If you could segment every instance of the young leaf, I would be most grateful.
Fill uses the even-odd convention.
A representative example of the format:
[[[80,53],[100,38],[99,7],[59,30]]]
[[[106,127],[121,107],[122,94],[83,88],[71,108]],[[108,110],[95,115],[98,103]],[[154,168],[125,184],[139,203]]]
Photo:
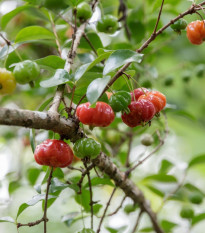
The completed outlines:
[[[199,155],[193,158],[189,163],[188,168],[190,168],[194,166],[195,165],[196,165],[200,164],[205,163],[205,154],[201,154],[203,155]]]
[[[110,80],[110,76],[104,76],[106,77],[96,79],[90,83],[90,84],[87,89],[86,95],[88,100],[91,104],[95,103],[101,95],[104,89]]]
[[[34,206],[36,204],[40,201],[44,200],[45,198],[45,194],[39,194],[34,196],[33,196],[31,200],[26,203],[21,204],[21,205],[18,210],[18,212],[16,218],[17,219],[22,212],[27,208],[30,206]],[[56,200],[57,196],[49,195],[48,195],[48,199],[52,199],[55,198]]]
[[[27,178],[30,184],[31,185],[33,186],[37,180],[41,172],[41,170],[37,168],[29,168],[27,171]]]
[[[45,28],[40,26],[29,26],[24,28],[17,34],[15,42],[18,43],[28,41],[26,42],[31,41],[47,39],[53,39],[55,38],[52,32]]]
[[[140,54],[136,52],[129,50],[118,50],[114,52],[113,52],[108,59],[105,64],[104,70],[103,71],[103,75],[105,75],[114,70],[127,63],[131,62],[135,62],[140,63],[142,60],[143,54]]]
[[[38,111],[44,111],[47,106],[52,102],[53,98],[54,97],[50,97],[49,99],[42,103],[38,109]]]
[[[15,223],[15,221],[12,217],[8,216],[4,216],[6,217],[1,217],[0,220],[0,222],[4,222]]]
[[[63,60],[63,59],[59,57],[54,55],[52,55],[39,59],[35,60],[35,62],[39,65],[40,65],[41,68],[46,69],[51,69],[49,68],[56,69],[63,69],[65,64],[65,60]]]
[[[125,232],[125,231],[127,227],[128,226],[123,226],[119,228],[115,228],[115,229],[110,227],[106,227],[107,230],[111,233],[121,233]]]
[[[57,86],[61,84],[67,83],[68,82],[72,80],[72,76],[69,73],[63,69],[57,69],[55,73],[52,77],[47,80],[42,81],[40,82],[40,86],[46,88]]]

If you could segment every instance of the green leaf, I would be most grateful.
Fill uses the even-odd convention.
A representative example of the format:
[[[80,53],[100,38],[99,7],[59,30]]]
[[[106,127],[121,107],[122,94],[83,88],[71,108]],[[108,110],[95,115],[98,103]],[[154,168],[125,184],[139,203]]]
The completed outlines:
[[[93,213],[96,214],[98,213],[103,206],[104,205],[99,204],[95,204],[94,206],[93,204]]]
[[[84,74],[98,63],[102,61],[110,56],[111,52],[106,52],[108,53],[104,53],[101,55],[96,59],[93,62],[85,64],[81,66],[76,70],[75,75],[75,81],[78,81]]]
[[[106,77],[96,79],[90,83],[90,84],[87,89],[86,95],[88,100],[91,104],[95,103],[101,95],[103,91],[109,82],[110,80],[110,76],[104,76]]]
[[[88,228],[82,228],[84,229],[78,232],[79,233],[95,233],[92,229]]]
[[[39,194],[34,196],[33,197],[30,201],[29,201],[26,203],[21,204],[21,205],[18,210],[18,212],[16,218],[17,219],[22,212],[30,206],[34,206],[36,204],[40,201],[44,200],[45,198],[45,194]],[[52,199],[55,198],[56,200],[57,196],[49,195],[48,195],[48,199]]]
[[[55,168],[53,172],[53,177],[57,177],[59,179],[63,179],[64,178],[64,174],[61,168],[57,167],[59,168]]]
[[[36,146],[35,137],[35,129],[30,129],[30,142],[33,154],[35,151]]]
[[[65,65],[65,60],[64,60],[58,56],[52,55],[39,59],[35,60],[35,61],[41,68],[46,69],[51,69],[49,68],[56,69],[63,69]]]
[[[107,230],[111,233],[121,233],[125,232],[125,231],[127,227],[128,226],[121,226],[123,227],[116,228],[106,227]]]
[[[18,7],[12,11],[11,11],[8,13],[2,16],[1,21],[1,25],[2,29],[4,29],[10,20],[14,17],[19,13],[26,10],[27,9],[31,7],[32,6],[27,5],[23,5],[23,6]]]
[[[165,173],[165,174],[173,167],[173,163],[169,162],[171,161],[166,160],[162,160],[160,168],[159,173]]]
[[[195,215],[192,219],[192,226],[196,225],[197,224],[202,221],[204,221],[205,217],[205,213],[200,213],[202,214]]]
[[[29,26],[24,28],[17,34],[15,42],[18,43],[28,41],[42,40],[47,39],[55,39],[55,38],[52,32],[45,28],[40,26]]]
[[[174,229],[177,225],[177,224],[166,220],[162,220],[161,223],[162,229],[167,233],[172,233],[173,231],[173,227]]]
[[[49,188],[49,193],[55,193],[57,191],[61,191],[68,187],[69,185],[62,182],[57,178],[53,178],[51,181],[50,190]]]
[[[103,185],[108,185],[114,187],[114,185],[111,181],[110,179],[106,178],[95,177],[91,179],[91,182],[92,186]],[[85,188],[89,186],[88,182],[87,182],[84,187],[85,187]]]
[[[153,232],[153,228],[150,227],[147,227],[140,229],[139,232]]]
[[[103,48],[103,45],[100,38],[97,34],[98,33],[92,32],[90,32],[86,34],[89,40],[92,44],[93,46],[96,50],[100,48]],[[84,37],[82,37],[79,45],[79,48],[82,48],[92,50],[92,49],[87,41]]]
[[[203,155],[199,155],[193,158],[189,163],[188,168],[190,168],[196,165],[200,164],[205,163],[205,154],[201,154]]]
[[[8,216],[4,216],[6,217],[1,217],[0,220],[0,222],[4,222],[15,223],[15,221],[12,217]]]
[[[159,196],[163,198],[165,194],[160,190],[155,187],[151,185],[146,185],[147,188],[154,193]]]
[[[171,182],[177,182],[177,180],[174,176],[162,174],[157,174],[155,175],[151,175],[144,178],[144,181],[149,181],[151,180],[155,181],[168,183]]]
[[[27,178],[30,184],[31,185],[33,186],[36,182],[41,172],[41,170],[37,168],[29,168],[27,171]]]
[[[21,187],[21,186],[20,182],[16,181],[13,181],[9,183],[9,194],[11,194],[20,187]]]
[[[1,25],[2,29],[6,29],[5,28],[11,19],[21,12],[24,11],[28,10],[33,14],[37,15],[46,20],[48,20],[43,14],[38,11],[39,10],[29,5],[22,5],[24,6],[20,6],[6,14],[2,16],[1,21]]]
[[[47,80],[42,81],[40,82],[40,86],[46,88],[57,86],[61,84],[67,83],[68,82],[72,80],[72,76],[69,73],[63,69],[57,69],[55,73],[52,77]]]
[[[108,59],[105,64],[104,70],[103,71],[103,75],[105,75],[114,70],[125,64],[129,63],[130,62],[135,62],[140,63],[142,60],[143,54],[140,54],[136,52],[129,50],[118,50],[114,52],[113,52]]]
[[[82,189],[82,194],[77,194],[75,195],[75,199],[78,204],[82,205],[84,209],[86,212],[90,212],[90,192],[88,190],[84,189]]]

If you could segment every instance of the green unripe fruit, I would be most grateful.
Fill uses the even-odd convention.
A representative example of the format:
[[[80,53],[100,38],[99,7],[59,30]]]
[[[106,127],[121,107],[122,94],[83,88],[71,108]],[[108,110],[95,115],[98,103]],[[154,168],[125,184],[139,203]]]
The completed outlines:
[[[190,194],[189,199],[191,203],[196,204],[201,204],[203,201],[203,195],[202,194],[198,192],[193,192],[195,193]]]
[[[149,80],[144,80],[140,85],[143,87],[148,88],[152,88],[152,82]]]
[[[152,136],[153,135],[147,134],[145,134],[141,136],[141,141],[142,145],[149,146],[153,144],[154,140]]]
[[[167,77],[164,82],[164,85],[167,86],[172,86],[174,82],[173,77]]]
[[[94,139],[90,138],[84,138],[77,140],[73,148],[74,152],[74,153],[77,157],[83,159],[81,158],[90,157],[92,159],[96,158],[99,154],[101,150],[101,146],[100,143],[96,142]]]
[[[187,26],[187,21],[182,18],[178,20],[173,24],[172,23],[171,28],[175,31],[179,31],[184,30]]]
[[[19,63],[15,66],[15,67],[13,72],[17,82],[21,84],[25,84],[35,80],[39,76],[40,72],[40,69],[37,63],[33,61],[27,60],[24,61]]]
[[[112,15],[106,15],[102,17],[97,23],[97,30],[100,32],[109,33],[113,33],[117,30],[118,26],[118,19]]]
[[[124,211],[127,215],[128,214],[135,211],[139,206],[138,205],[128,204],[124,207]]]
[[[205,75],[205,65],[204,64],[200,64],[198,65],[197,65],[195,69],[196,75],[198,78],[203,78]]]
[[[114,112],[117,112],[125,110],[131,102],[131,94],[125,91],[121,91],[117,92],[111,96],[109,100],[109,104],[112,108]]]
[[[86,2],[81,2],[77,7],[77,18],[79,18],[79,19],[84,21],[88,19],[92,16],[92,10],[90,5]]]
[[[188,83],[190,81],[191,77],[191,73],[188,71],[186,72],[184,72],[182,76],[182,78],[183,82]]]
[[[180,216],[183,218],[188,219],[190,219],[194,217],[194,212],[192,208],[188,207],[183,207],[180,212]]]

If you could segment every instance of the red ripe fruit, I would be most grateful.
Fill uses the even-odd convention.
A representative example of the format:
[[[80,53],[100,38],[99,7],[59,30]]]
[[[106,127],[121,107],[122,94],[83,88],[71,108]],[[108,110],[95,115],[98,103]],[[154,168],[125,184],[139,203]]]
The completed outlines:
[[[187,29],[187,36],[189,40],[192,44],[199,45],[202,43],[203,43],[205,36],[205,28],[204,21],[197,20],[195,21],[194,21],[188,24]]]
[[[153,104],[149,101],[144,99],[143,99],[136,101],[132,101],[130,105],[127,107],[130,109],[130,113],[129,114],[125,113],[121,117],[124,123],[130,127],[135,127],[139,125],[141,125],[142,122],[147,122],[151,120],[154,116],[156,112],[155,113],[155,108]]]
[[[135,101],[136,100],[137,101],[140,96],[145,94],[146,93],[150,92],[145,88],[136,88],[138,89],[134,89],[131,93],[130,91],[131,97],[131,101]],[[134,96],[133,94],[134,91]],[[135,99],[134,97],[135,95]]]
[[[139,100],[144,99],[150,101],[154,105],[156,113],[160,112],[165,106],[166,104],[166,99],[165,95],[164,95],[160,92],[156,91],[152,91],[150,92],[145,95],[140,96],[139,99]]]
[[[74,156],[72,151],[69,145],[63,141],[62,140],[48,139],[36,147],[35,151],[34,156],[35,159],[38,164],[43,165],[54,167],[60,167],[62,168],[67,166],[71,164]]]
[[[81,122],[86,125],[93,126],[105,127],[111,124],[115,117],[115,115],[112,109],[107,103],[101,102],[97,102],[95,108],[90,108],[90,103],[88,102],[83,104],[82,104],[77,107],[76,115],[80,121]]]

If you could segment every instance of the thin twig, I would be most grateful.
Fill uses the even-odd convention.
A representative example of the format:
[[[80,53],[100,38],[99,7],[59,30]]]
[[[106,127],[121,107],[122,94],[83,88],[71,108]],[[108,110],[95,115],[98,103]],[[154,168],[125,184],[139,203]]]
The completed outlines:
[[[107,215],[108,216],[112,216],[118,213],[119,210],[121,209],[124,202],[127,197],[128,196],[124,196],[124,197],[121,202],[119,206],[117,207],[115,211]]]
[[[97,230],[96,233],[99,233],[101,229],[101,226],[105,217],[107,211],[109,206],[114,194],[117,189],[117,187],[115,187],[112,192],[110,197],[105,208],[102,216]]]
[[[131,233],[135,233],[137,229],[141,218],[143,213],[143,211],[141,210],[138,215],[135,226],[134,227]]]
[[[156,132],[160,142],[159,143],[144,159],[138,161],[136,165],[126,171],[127,176],[128,175],[140,165],[143,163],[154,154],[164,145],[165,139],[166,139],[169,132],[167,118],[165,113],[163,113],[165,121],[165,123],[164,138],[161,138],[161,136],[158,130]]]
[[[49,15],[51,22],[52,28],[55,38],[56,43],[58,50],[59,56],[62,57],[61,54],[62,56],[61,46],[60,45],[59,38],[57,34],[56,27],[51,14],[49,11]]]
[[[88,170],[87,161],[85,161],[83,162],[87,172],[88,181],[89,187],[90,197],[90,201],[91,215],[91,229],[93,229],[93,214],[94,216],[93,207],[93,198],[92,185],[90,175],[90,171]]]
[[[157,29],[160,19],[162,11],[163,6],[164,4],[164,0],[162,0],[161,6],[160,9],[157,20],[153,33],[154,34],[156,34]]]
[[[128,146],[127,156],[125,165],[128,169],[130,166],[130,155],[133,138],[133,137],[132,133],[129,137]]]
[[[81,194],[82,190],[82,183],[84,179],[84,178],[88,173],[88,172],[96,165],[92,164],[91,165],[87,167],[85,171],[83,171],[80,179],[77,184],[79,186],[79,190],[78,194]]]
[[[92,49],[94,53],[98,56],[97,52],[95,48],[86,34],[85,32],[83,35],[84,39],[85,38],[89,45]]]
[[[46,194],[45,198],[44,209],[44,213],[43,217],[44,221],[44,233],[48,232],[47,231],[47,226],[46,224],[48,220],[47,219],[47,207],[48,199],[49,189],[51,182],[53,171],[53,167],[51,167],[51,169],[47,182]]]
[[[187,175],[187,171],[186,170],[181,180],[177,185],[175,189],[169,194],[166,196],[157,210],[156,213],[159,213],[163,207],[166,202],[180,189],[183,185]]]
[[[44,218],[41,218],[41,219],[34,222],[30,222],[25,224],[19,223],[17,223],[17,229],[24,226],[32,227],[41,223],[41,222],[45,221]],[[45,220],[48,221],[48,219]]]
[[[2,33],[0,33],[0,37],[6,42],[7,46],[10,46],[11,44],[11,40],[10,42],[7,38],[6,39]]]

